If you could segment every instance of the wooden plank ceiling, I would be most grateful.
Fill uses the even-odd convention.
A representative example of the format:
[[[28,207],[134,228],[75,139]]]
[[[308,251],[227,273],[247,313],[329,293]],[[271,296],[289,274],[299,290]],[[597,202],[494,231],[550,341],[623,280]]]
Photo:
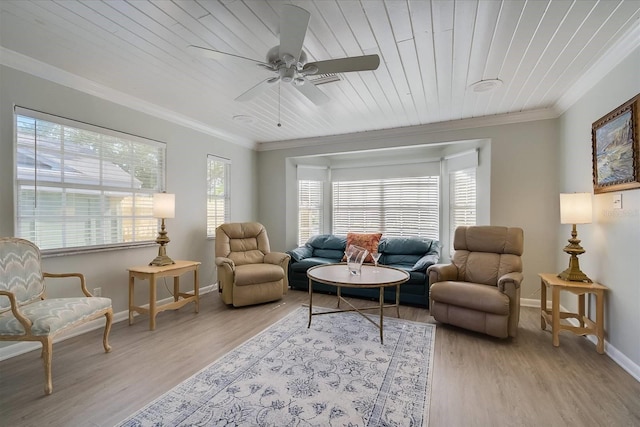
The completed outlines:
[[[509,0],[505,1],[483,0],[235,0],[128,0],[67,0],[53,1],[1,0],[0,36],[3,58],[19,53],[114,91],[141,100],[242,141],[268,142],[401,127],[553,108],[566,92],[624,36],[639,26],[640,0]],[[288,2],[308,10],[311,16],[304,44],[309,62],[378,53],[382,59],[378,70],[340,74],[340,81],[317,86],[332,99],[327,105],[315,106],[289,84],[276,85],[249,102],[235,102],[236,97],[270,75],[247,61],[206,59],[185,49],[189,45],[197,45],[263,61],[268,50],[279,43],[280,10]],[[476,93],[469,87],[473,82],[499,78],[503,85],[490,93]],[[233,120],[233,116],[244,116],[245,120]]]

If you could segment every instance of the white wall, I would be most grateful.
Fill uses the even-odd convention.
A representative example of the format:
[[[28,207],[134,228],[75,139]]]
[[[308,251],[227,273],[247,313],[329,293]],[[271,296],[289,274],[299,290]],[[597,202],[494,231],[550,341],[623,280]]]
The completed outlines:
[[[479,192],[480,203],[484,203],[488,197],[490,205],[490,224],[523,227],[525,235],[524,271],[525,277],[522,290],[522,298],[539,298],[539,284],[538,273],[556,270],[556,254],[560,250],[556,236],[558,220],[557,154],[557,120],[543,120],[534,122],[446,131],[430,131],[428,126],[390,131],[364,133],[324,138],[322,142],[311,146],[298,147],[258,152],[259,195],[258,200],[259,219],[267,228],[272,246],[278,250],[287,250],[296,246],[297,228],[296,172],[291,158],[295,157],[360,150],[468,140],[490,140],[490,148],[481,150],[479,182],[485,183]],[[488,162],[491,166],[489,171],[482,167]]]
[[[167,142],[167,192],[176,193],[176,217],[166,221],[170,243],[166,252],[174,259],[185,259],[201,261],[200,287],[215,284],[214,241],[206,239],[206,158],[208,153],[231,159],[231,216],[234,221],[255,220],[257,216],[256,171],[256,154],[254,150],[238,146],[192,130],[150,116],[75,90],[43,80],[7,67],[1,67],[0,75],[0,236],[13,236],[14,224],[13,199],[13,104],[160,141]],[[128,310],[128,281],[127,266],[145,265],[157,255],[158,249],[156,244],[142,248],[117,250],[86,254],[51,257],[44,260],[44,270],[51,272],[81,272],[86,275],[88,288],[102,287],[103,296],[112,298],[115,312]],[[136,282],[136,303],[148,303],[148,283]],[[186,291],[193,284],[192,275],[184,275],[182,282]],[[170,296],[164,286],[158,286],[159,298]],[[53,298],[62,293],[51,286],[46,293]]]
[[[578,226],[578,237],[586,253],[580,256],[580,267],[592,280],[602,283],[610,289],[605,298],[605,340],[621,353],[623,364],[626,357],[636,378],[640,378],[640,266],[638,255],[640,251],[640,189],[636,189],[613,193],[594,195],[594,223]],[[592,192],[592,142],[591,135],[592,123],[616,108],[640,92],[640,48],[636,48],[633,53],[575,103],[559,120],[560,143],[559,156],[559,188],[561,192]],[[612,194],[622,194],[623,210],[612,210]],[[560,271],[568,266],[568,255],[562,253],[557,256],[557,270]],[[558,233],[562,238],[563,245],[570,236],[570,225],[558,227]],[[575,299],[568,296],[561,303],[572,310],[577,306]]]

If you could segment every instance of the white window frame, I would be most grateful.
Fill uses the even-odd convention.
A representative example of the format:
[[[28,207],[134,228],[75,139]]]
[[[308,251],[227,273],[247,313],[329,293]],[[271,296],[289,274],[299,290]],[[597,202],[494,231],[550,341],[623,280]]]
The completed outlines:
[[[324,226],[324,182],[315,180],[298,180],[298,245],[303,245],[312,235],[322,234]],[[318,219],[315,225],[313,219]]]
[[[207,156],[207,238],[215,238],[215,229],[222,224],[230,221],[230,206],[231,202],[230,185],[231,161],[225,158],[209,154]],[[212,173],[215,166],[223,166],[223,194],[219,194],[212,182]],[[220,219],[219,204],[222,203],[222,219]]]
[[[33,241],[46,254],[98,250],[152,243],[157,234],[158,222],[152,215],[152,194],[165,190],[166,162],[166,144],[160,142],[81,122],[16,106],[14,110],[14,184],[15,192],[14,215],[14,235]],[[125,156],[122,149],[129,152]]]
[[[474,226],[477,222],[477,168],[473,167],[454,171],[449,173],[449,219],[450,253],[453,254],[453,241],[455,230],[458,226]]]

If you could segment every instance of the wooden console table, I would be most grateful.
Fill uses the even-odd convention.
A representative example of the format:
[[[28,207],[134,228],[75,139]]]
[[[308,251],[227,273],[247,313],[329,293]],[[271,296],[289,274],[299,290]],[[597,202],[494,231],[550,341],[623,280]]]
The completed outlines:
[[[541,280],[541,329],[545,329],[548,322],[552,327],[553,343],[554,347],[559,347],[559,330],[567,330],[579,335],[595,335],[597,339],[596,351],[600,354],[604,354],[604,292],[609,288],[598,283],[588,283],[562,280],[552,273],[539,273]],[[560,291],[568,291],[578,296],[578,313],[560,312]],[[596,317],[595,322],[585,315],[585,294],[594,294],[596,299]],[[578,319],[580,326],[562,324],[560,320],[569,318]],[[547,287],[551,287],[552,295],[552,310],[547,310]]]
[[[141,314],[148,314],[150,318],[150,330],[155,330],[155,318],[158,313],[167,310],[173,310],[178,309],[188,303],[195,302],[195,312],[199,313],[199,278],[198,273],[200,262],[192,261],[175,261],[175,264],[163,266],[138,266],[129,268],[129,325],[133,324],[133,315],[135,311]],[[174,301],[167,304],[157,305],[156,294],[157,279],[164,277],[173,277],[174,286],[173,293]],[[134,282],[135,278],[143,280],[148,279],[150,292],[149,297],[149,308],[142,307],[134,305]],[[194,289],[193,294],[187,293],[181,293],[179,287],[179,276],[190,271],[194,271]]]

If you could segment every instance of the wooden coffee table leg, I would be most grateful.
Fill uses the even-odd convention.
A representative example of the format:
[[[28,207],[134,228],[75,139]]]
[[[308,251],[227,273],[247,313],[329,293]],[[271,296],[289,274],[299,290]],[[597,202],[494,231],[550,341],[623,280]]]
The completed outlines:
[[[308,328],[310,328],[312,317],[312,298],[313,292],[312,285],[312,281],[313,280],[309,279],[308,289],[309,295],[309,311]]]
[[[380,339],[382,345],[383,343],[383,329],[384,299],[384,288],[380,286],[379,291],[380,313],[380,320],[379,324],[380,334]]]

